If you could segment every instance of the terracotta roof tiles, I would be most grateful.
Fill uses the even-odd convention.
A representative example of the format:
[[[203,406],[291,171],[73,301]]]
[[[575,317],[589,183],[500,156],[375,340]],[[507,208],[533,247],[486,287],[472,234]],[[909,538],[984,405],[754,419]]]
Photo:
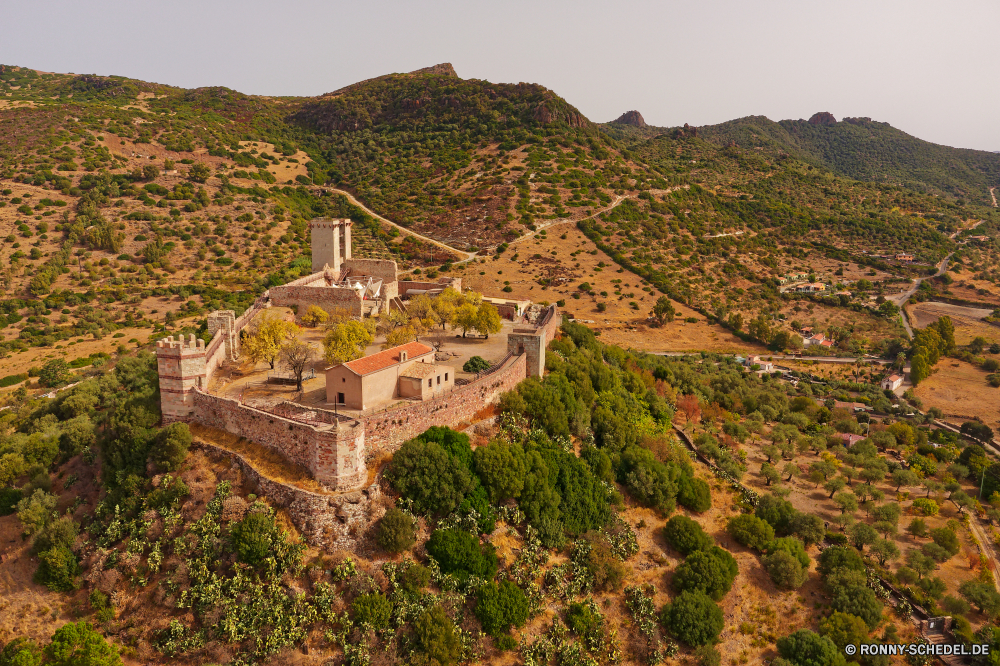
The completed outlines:
[[[400,363],[400,352],[405,351],[407,355],[407,360],[411,360],[434,351],[430,346],[417,342],[411,342],[402,345],[381,351],[365,357],[344,363],[343,365],[356,374],[363,376],[391,367]]]

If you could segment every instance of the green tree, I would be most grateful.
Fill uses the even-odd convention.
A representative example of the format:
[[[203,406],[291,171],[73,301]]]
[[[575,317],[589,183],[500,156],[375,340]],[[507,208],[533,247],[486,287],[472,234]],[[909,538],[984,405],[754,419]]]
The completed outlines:
[[[285,342],[298,334],[300,328],[292,322],[286,320],[277,314],[265,312],[242,339],[241,346],[241,353],[255,364],[265,360],[272,370]]]
[[[169,471],[177,471],[186,458],[192,439],[189,427],[186,423],[179,422],[170,424],[160,430],[153,439],[149,454],[149,460],[162,470]]]
[[[21,637],[12,640],[4,646],[0,653],[0,666],[41,666],[43,662],[44,656],[42,649],[33,641],[27,638]]]
[[[502,320],[496,307],[490,302],[484,301],[478,306],[476,316],[475,329],[487,338],[492,334],[499,333],[502,329]]]
[[[490,363],[481,357],[479,356],[472,356],[463,366],[463,371],[469,373],[477,373],[487,369],[490,367]]]
[[[803,585],[808,577],[808,572],[802,565],[798,559],[785,550],[778,550],[763,557],[762,562],[771,579],[777,586],[787,589],[797,589]]]
[[[846,613],[835,612],[820,622],[820,633],[834,643],[839,650],[843,650],[848,645],[858,646],[863,643],[868,642],[869,631],[864,621],[857,617]]]
[[[801,629],[791,634],[777,640],[777,648],[780,655],[797,666],[846,666],[846,660],[844,655],[830,638],[819,635],[807,629]]]
[[[497,558],[492,546],[488,544],[481,546],[477,537],[465,531],[454,529],[435,529],[426,545],[428,554],[437,561],[443,572],[454,574],[459,577],[476,576],[487,580],[493,578],[497,570]]]
[[[399,553],[409,549],[416,543],[416,524],[412,517],[395,506],[386,511],[385,515],[379,520],[376,530],[376,541],[380,548],[391,553]]]
[[[26,534],[32,535],[43,529],[52,519],[57,504],[58,498],[41,489],[36,489],[31,495],[20,500],[17,506],[17,514]]]
[[[514,626],[519,627],[524,625],[528,619],[529,609],[529,602],[523,591],[515,584],[508,580],[498,583],[488,583],[479,589],[475,611],[477,617],[480,621],[485,632],[490,635],[496,637],[506,633]]]
[[[272,517],[264,512],[255,512],[247,514],[239,523],[234,525],[231,531],[231,536],[233,547],[240,561],[253,566],[261,564],[271,553],[275,532],[277,528]]]
[[[416,439],[405,442],[395,454],[387,475],[393,486],[403,496],[412,500],[417,511],[445,515],[455,510],[473,487],[473,480],[467,466],[444,450],[437,442]]]
[[[705,593],[685,591],[679,594],[672,603],[665,605],[660,616],[661,624],[669,630],[672,635],[685,644],[695,647],[711,643],[716,640],[724,626],[724,617],[721,608]]]
[[[499,440],[494,440],[484,447],[480,447],[475,451],[474,458],[476,472],[489,493],[492,502],[499,504],[509,499],[519,497],[523,488],[526,471],[524,453],[520,445],[507,443]]]
[[[714,539],[703,530],[699,523],[683,515],[675,515],[669,519],[663,529],[664,538],[671,547],[685,557],[696,551],[711,549],[714,544]]]
[[[675,590],[680,592],[687,591],[698,591],[706,594],[716,601],[721,600],[730,589],[737,573],[736,560],[722,549],[718,548],[718,553],[708,550],[693,551],[676,570],[673,575],[672,584]]]
[[[54,666],[120,666],[122,662],[117,650],[113,645],[109,643],[87,623],[66,623],[55,632],[51,641],[45,649],[46,664]]]
[[[992,584],[973,579],[964,581],[958,588],[959,594],[986,616],[993,617],[1000,615],[1000,595]]]
[[[39,384],[46,387],[58,387],[70,381],[72,374],[69,365],[64,359],[55,359],[47,362],[43,365],[39,373]]]
[[[878,534],[873,527],[863,522],[859,522],[851,527],[848,532],[851,542],[859,551],[863,551],[865,546],[872,544],[878,539]]]
[[[743,514],[730,519],[727,525],[727,532],[740,544],[759,551],[764,551],[774,538],[774,531],[770,524],[754,515]]]
[[[666,296],[660,296],[653,307],[652,314],[658,325],[662,326],[665,323],[673,321],[676,311],[670,299]]]
[[[876,558],[881,566],[885,566],[887,561],[897,560],[900,554],[899,549],[894,542],[886,539],[878,539],[872,543],[869,550],[871,555]]]
[[[53,591],[71,591],[77,588],[75,577],[81,572],[75,555],[67,546],[57,545],[41,552],[38,556],[39,565],[34,578],[37,583],[44,585]]]

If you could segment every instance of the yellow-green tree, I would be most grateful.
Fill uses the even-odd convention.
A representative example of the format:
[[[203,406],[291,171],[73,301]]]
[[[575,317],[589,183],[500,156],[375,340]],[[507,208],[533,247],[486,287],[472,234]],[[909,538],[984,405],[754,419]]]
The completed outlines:
[[[479,318],[479,311],[475,306],[470,303],[465,303],[454,309],[451,319],[452,326],[456,328],[461,328],[463,332],[463,338],[466,337],[468,330],[475,329]]]
[[[297,335],[301,329],[295,324],[286,320],[276,313],[270,312],[264,314],[252,328],[250,334],[242,340],[242,352],[245,357],[255,364],[263,361],[267,361],[271,369],[274,369],[275,362],[279,355],[283,344]]]
[[[416,340],[416,335],[414,329],[409,326],[404,326],[399,328],[395,328],[386,335],[386,339],[382,346],[382,349],[387,349],[407,343]]]
[[[490,334],[500,333],[502,326],[502,321],[497,308],[490,302],[484,301],[478,306],[477,318],[475,326],[476,330],[483,334],[488,338]]]
[[[329,318],[329,313],[318,306],[314,305],[310,305],[305,314],[301,318],[303,324],[312,327],[325,323]]]
[[[331,327],[328,331],[323,342],[325,358],[330,365],[348,362],[362,357],[368,345],[370,345],[373,339],[372,333],[362,323],[355,320],[341,322]]]

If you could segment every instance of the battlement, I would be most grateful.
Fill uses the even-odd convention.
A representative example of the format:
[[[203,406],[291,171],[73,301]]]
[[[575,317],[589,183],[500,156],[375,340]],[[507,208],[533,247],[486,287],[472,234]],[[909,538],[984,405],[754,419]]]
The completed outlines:
[[[157,355],[191,355],[205,352],[205,344],[204,340],[199,339],[192,333],[188,339],[181,335],[175,340],[173,336],[163,338],[156,343],[157,351]]]
[[[327,264],[332,268],[335,274],[339,274],[342,262],[352,258],[352,246],[351,229],[353,222],[349,219],[316,218],[310,222],[312,257],[312,269],[314,273],[322,271]]]

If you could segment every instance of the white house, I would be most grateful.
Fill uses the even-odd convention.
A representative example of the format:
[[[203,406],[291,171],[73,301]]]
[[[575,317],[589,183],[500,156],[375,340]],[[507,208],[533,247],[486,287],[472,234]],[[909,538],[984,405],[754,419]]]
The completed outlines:
[[[745,362],[745,366],[751,369],[754,365],[758,365],[758,371],[765,372],[773,372],[774,366],[772,362],[765,360],[758,356],[750,356]]]
[[[884,390],[888,390],[893,391],[902,385],[903,379],[901,376],[894,374],[883,379],[881,383],[881,388]]]
[[[803,338],[803,342],[804,346],[819,345],[823,343],[826,339],[824,334],[818,333],[810,337],[806,338],[806,337]]]

